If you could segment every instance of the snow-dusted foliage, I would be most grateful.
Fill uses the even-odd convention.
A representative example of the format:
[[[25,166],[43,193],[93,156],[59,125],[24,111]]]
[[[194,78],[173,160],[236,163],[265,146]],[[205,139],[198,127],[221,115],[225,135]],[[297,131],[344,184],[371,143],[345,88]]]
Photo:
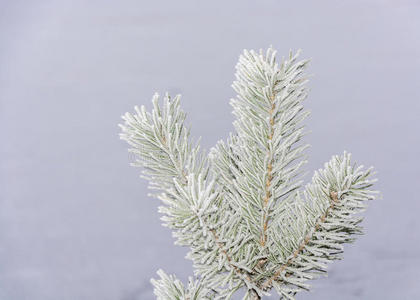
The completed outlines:
[[[302,181],[303,167],[306,162],[305,149],[309,146],[302,141],[305,134],[303,121],[308,114],[301,105],[306,96],[305,60],[298,61],[298,54],[291,54],[279,64],[276,60],[275,51],[270,48],[265,52],[244,51],[239,60],[234,88],[238,96],[231,101],[236,119],[234,123],[235,130],[226,141],[220,141],[207,155],[191,140],[189,130],[184,126],[186,115],[180,108],[180,96],[171,99],[167,94],[160,105],[158,95],[153,96],[153,112],[147,112],[144,107],[136,108],[134,114],[126,113],[123,118],[121,138],[127,141],[136,157],[134,165],[143,168],[143,174],[163,204],[160,208],[164,225],[172,229],[177,244],[191,248],[187,257],[193,261],[196,276],[186,287],[176,278],[159,271],[160,280],[152,280],[157,299],[230,299],[235,292],[245,290],[244,299],[260,299],[274,289],[283,298],[291,300],[298,291],[309,289],[308,281],[326,272],[328,263],[340,258],[344,243],[352,242],[356,234],[361,234],[359,213],[365,209],[367,200],[374,199],[374,192],[369,189],[374,181],[371,168],[365,169],[352,163],[348,153],[334,157],[315,173],[311,182],[304,187]]]

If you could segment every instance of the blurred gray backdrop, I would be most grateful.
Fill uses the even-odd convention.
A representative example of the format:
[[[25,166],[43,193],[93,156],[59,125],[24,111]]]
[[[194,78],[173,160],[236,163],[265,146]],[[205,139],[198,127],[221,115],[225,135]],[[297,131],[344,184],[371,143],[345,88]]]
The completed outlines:
[[[120,115],[143,103],[150,109],[150,98],[155,91],[183,94],[182,105],[188,114],[194,137],[203,136],[203,146],[208,149],[231,132],[233,118],[228,101],[235,94],[230,87],[237,58],[243,48],[256,49],[272,45],[279,50],[279,55],[287,55],[289,49],[303,48],[303,57],[312,58],[310,92],[306,105],[313,113],[306,123],[313,133],[307,138],[311,145],[308,168],[311,174],[333,155],[348,149],[359,163],[376,166],[383,199],[371,203],[365,222],[366,233],[355,244],[347,246],[343,260],[330,266],[329,278],[313,282],[314,291],[301,293],[297,299],[420,299],[419,175],[420,1],[353,0],[349,1],[10,1],[0,1],[0,300],[133,300],[154,298],[149,280],[159,267],[185,280],[192,271],[191,262],[184,259],[186,249],[174,246],[170,231],[161,226],[157,211],[158,201],[147,196],[146,182],[138,178],[139,170],[130,167],[126,144],[118,139]]]

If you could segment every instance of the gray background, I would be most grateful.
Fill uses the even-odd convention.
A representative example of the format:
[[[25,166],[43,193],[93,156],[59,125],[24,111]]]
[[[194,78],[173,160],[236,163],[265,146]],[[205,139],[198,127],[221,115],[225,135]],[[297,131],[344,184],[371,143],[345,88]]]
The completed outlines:
[[[156,91],[183,94],[183,107],[189,115],[194,137],[203,136],[203,145],[208,149],[218,140],[227,136],[233,119],[228,101],[234,94],[230,87],[237,58],[242,49],[268,47],[271,43],[283,56],[291,49],[303,48],[303,57],[311,57],[311,92],[306,105],[313,112],[307,123],[313,133],[307,138],[311,144],[309,170],[317,169],[334,154],[349,150],[358,162],[376,167],[383,199],[371,203],[365,223],[366,233],[354,244],[346,247],[345,259],[330,266],[329,278],[316,281],[312,292],[301,294],[297,299],[420,299],[420,288],[419,183],[419,129],[420,5],[417,1],[183,1],[0,1],[0,300],[97,300],[154,299],[149,281],[159,267],[185,280],[192,271],[190,262],[184,259],[186,249],[173,246],[170,231],[161,226],[157,211],[158,201],[147,197],[146,183],[138,178],[139,170],[130,167],[125,144],[118,139],[120,115],[143,103],[149,108],[152,94]]]

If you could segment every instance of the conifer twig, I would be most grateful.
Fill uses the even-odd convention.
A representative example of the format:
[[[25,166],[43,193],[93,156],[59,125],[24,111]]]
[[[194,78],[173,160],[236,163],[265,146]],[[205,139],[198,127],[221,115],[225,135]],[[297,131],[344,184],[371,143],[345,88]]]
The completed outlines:
[[[162,201],[161,211],[163,224],[172,230],[176,244],[191,248],[186,257],[193,261],[195,276],[185,285],[173,275],[158,270],[159,279],[151,279],[158,300],[212,300],[229,299],[242,288],[246,289],[243,300],[260,300],[274,288],[281,299],[293,299],[298,291],[311,289],[307,282],[326,272],[327,264],[339,258],[345,243],[353,242],[354,236],[362,232],[360,225],[362,218],[357,215],[366,208],[366,201],[374,199],[375,192],[370,189],[374,182],[372,168],[365,169],[351,162],[351,156],[347,153],[332,157],[323,168],[315,172],[311,182],[304,187],[301,176],[308,144],[303,143],[304,131],[303,121],[308,114],[301,105],[306,97],[306,77],[304,73],[308,60],[298,61],[298,54],[291,54],[278,65],[275,51],[270,47],[266,52],[244,51],[236,67],[236,80],[232,85],[238,96],[230,101],[236,118],[234,122],[235,131],[226,142],[220,141],[207,155],[190,138],[190,132],[185,125],[186,114],[180,109],[180,97],[165,96],[161,106],[157,94],[152,98],[153,108],[150,113],[143,107],[136,107],[134,114],[127,113],[123,117],[121,138],[127,141],[136,158],[133,165],[143,168],[143,177],[149,180],[150,188],[158,192],[154,196]]]

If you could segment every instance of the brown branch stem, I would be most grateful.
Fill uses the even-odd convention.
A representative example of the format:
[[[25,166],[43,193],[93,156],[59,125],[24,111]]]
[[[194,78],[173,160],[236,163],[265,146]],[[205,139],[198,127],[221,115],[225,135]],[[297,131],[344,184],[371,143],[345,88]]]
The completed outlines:
[[[260,241],[260,245],[264,247],[266,243],[267,237],[268,221],[268,217],[266,209],[271,195],[270,189],[272,177],[272,161],[271,157],[267,167],[267,174],[265,186],[265,195],[263,201],[263,224],[262,235]],[[275,107],[274,101],[275,97],[275,93],[270,97],[271,105],[269,112],[269,133],[268,140],[271,141],[273,137],[274,131],[274,118],[273,114]],[[269,156],[271,156],[271,151],[268,145],[267,151]]]
[[[305,247],[309,242],[313,235],[308,234],[304,239],[297,249],[293,252],[292,257],[287,260],[285,264],[284,264],[268,279],[262,284],[262,289],[266,289],[271,285],[273,281],[277,279],[286,268],[290,266],[295,258],[303,251]],[[338,201],[338,193],[334,191],[330,193],[330,204],[323,215],[319,218],[315,225],[315,231],[319,230],[322,223],[324,223],[328,215]]]

